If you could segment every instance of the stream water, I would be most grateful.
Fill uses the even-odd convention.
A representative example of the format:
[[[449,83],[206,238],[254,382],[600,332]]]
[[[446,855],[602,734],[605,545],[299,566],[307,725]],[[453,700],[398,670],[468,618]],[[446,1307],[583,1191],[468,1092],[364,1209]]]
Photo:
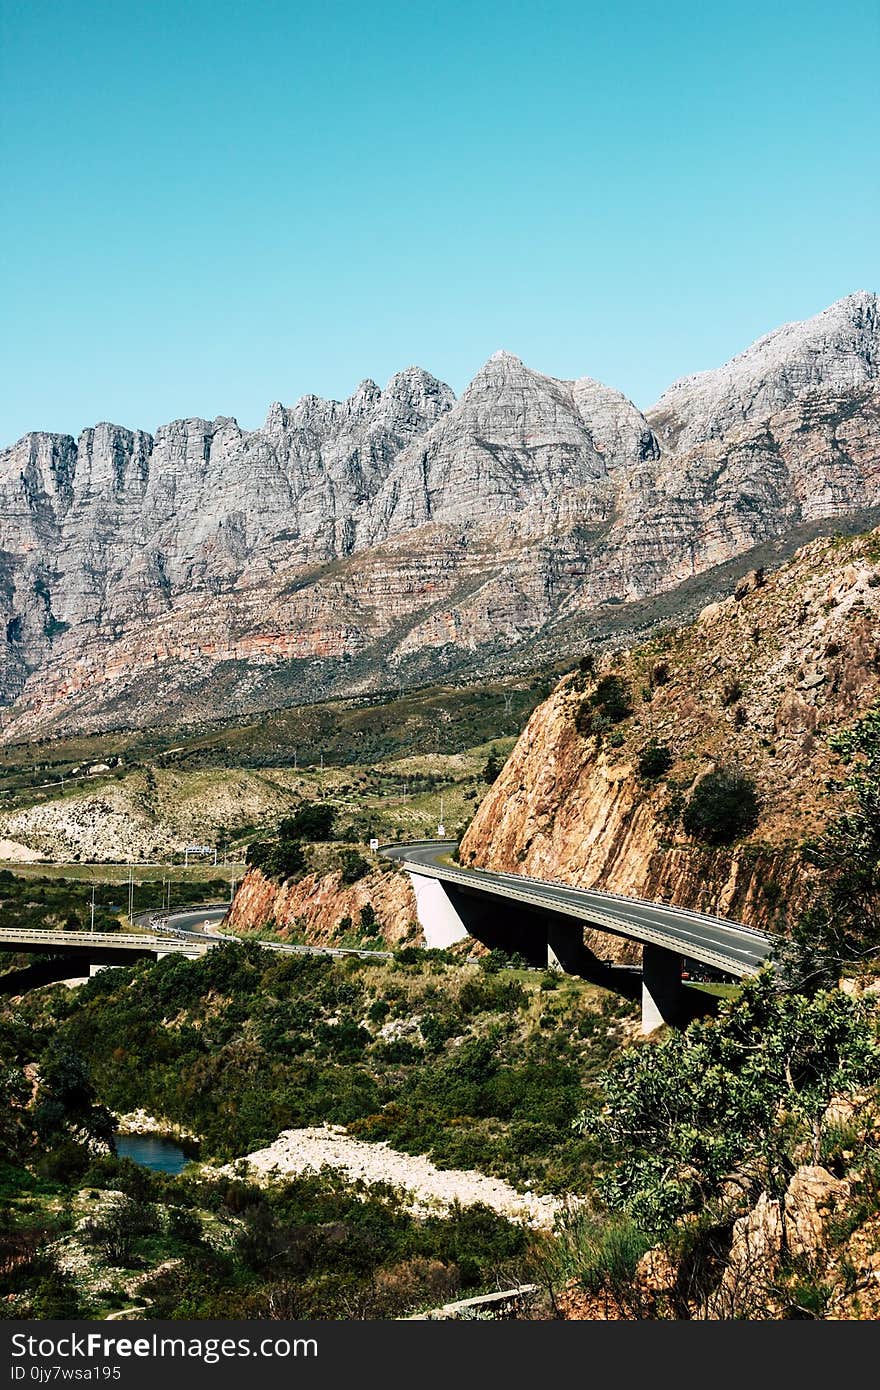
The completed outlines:
[[[179,1174],[191,1160],[177,1144],[170,1140],[151,1134],[133,1134],[120,1134],[116,1136],[116,1150],[119,1157],[129,1157],[135,1162],[145,1167],[173,1175]]]

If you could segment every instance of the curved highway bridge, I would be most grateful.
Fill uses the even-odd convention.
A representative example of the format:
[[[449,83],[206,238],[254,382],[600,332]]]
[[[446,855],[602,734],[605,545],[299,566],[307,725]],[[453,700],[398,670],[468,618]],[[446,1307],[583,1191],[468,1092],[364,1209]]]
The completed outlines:
[[[464,868],[451,862],[455,841],[423,841],[410,844],[380,846],[380,854],[399,863],[411,875],[421,923],[428,945],[444,946],[471,934],[488,943],[519,951],[537,964],[536,956],[552,966],[578,973],[594,958],[584,947],[582,927],[590,927],[643,944],[642,1028],[647,1032],[665,1021],[674,1022],[681,1005],[681,964],[684,956],[739,978],[756,974],[772,951],[772,936],[732,921],[672,906],[504,872]]]
[[[0,928],[0,951],[44,955],[55,955],[83,959],[89,962],[93,972],[102,965],[131,963],[139,957],[151,956],[157,958],[174,953],[192,958],[203,954],[213,944],[206,938],[202,942],[149,933],[95,932],[83,930]]]

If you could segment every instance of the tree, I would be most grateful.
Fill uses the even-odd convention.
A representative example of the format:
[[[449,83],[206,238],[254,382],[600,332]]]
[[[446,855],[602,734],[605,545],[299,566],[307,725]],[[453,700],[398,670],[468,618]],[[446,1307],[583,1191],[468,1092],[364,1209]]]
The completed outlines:
[[[665,745],[652,742],[643,749],[639,757],[638,768],[639,775],[646,780],[655,780],[665,775],[673,765],[674,756],[671,750]]]
[[[482,775],[483,781],[490,785],[497,779],[502,769],[502,764],[494,748],[491,752],[483,769]]]
[[[344,849],[341,855],[341,867],[342,881],[347,884],[352,884],[365,876],[370,870],[370,865],[363,855],[353,849]]]
[[[306,863],[303,845],[298,840],[283,840],[278,842],[266,841],[253,841],[248,847],[246,854],[246,862],[249,866],[257,868],[268,877],[282,881],[299,876],[305,871]]]
[[[380,934],[381,930],[381,926],[378,920],[375,910],[371,904],[367,903],[360,909],[359,918],[359,925],[362,936],[374,936]]]
[[[745,1162],[756,1163],[772,1191],[782,1190],[795,1166],[788,1152],[800,1135],[813,1133],[832,1095],[875,1078],[880,1061],[872,1002],[853,998],[836,989],[809,998],[796,994],[779,995],[769,972],[747,982],[738,998],[723,1006],[717,1019],[694,1024],[657,1045],[628,1050],[611,1065],[603,1080],[605,1104],[601,1110],[583,1112],[574,1124],[578,1131],[598,1139],[607,1161],[600,1189],[611,1208],[628,1212],[644,1231],[661,1232],[685,1213],[698,1211],[718,1193],[723,1177]]]
[[[804,859],[818,871],[819,889],[814,902],[793,927],[790,937],[776,947],[775,958],[782,979],[788,986],[817,988],[835,981],[843,965],[866,961],[880,953],[880,709],[872,710],[851,728],[828,740],[852,770],[844,786],[850,797],[850,807],[833,821],[819,838],[805,846]]]
[[[159,1228],[159,1218],[154,1205],[129,1196],[122,1195],[113,1200],[101,1215],[84,1223],[83,1234],[90,1243],[98,1247],[109,1263],[118,1266],[125,1266],[131,1259],[136,1241],[143,1236],[155,1233]]]
[[[728,844],[753,830],[759,819],[760,802],[754,783],[748,775],[736,769],[720,768],[703,776],[693,789],[682,816],[682,825],[688,835],[712,845]]]
[[[34,1113],[34,1122],[38,1135],[44,1142],[55,1143],[71,1137],[83,1142],[94,1140],[114,1148],[115,1121],[112,1114],[105,1106],[97,1104],[87,1068],[81,1056],[65,1042],[56,1040],[50,1045],[40,1064],[40,1081]]]
[[[284,818],[279,824],[278,831],[279,838],[283,840],[292,840],[301,839],[311,841],[327,840],[331,839],[337,811],[331,806],[325,803],[304,802],[292,816]]]
[[[575,718],[576,727],[580,733],[600,735],[613,725],[621,722],[632,714],[633,709],[631,688],[625,678],[613,673],[601,678],[593,692],[582,701]]]

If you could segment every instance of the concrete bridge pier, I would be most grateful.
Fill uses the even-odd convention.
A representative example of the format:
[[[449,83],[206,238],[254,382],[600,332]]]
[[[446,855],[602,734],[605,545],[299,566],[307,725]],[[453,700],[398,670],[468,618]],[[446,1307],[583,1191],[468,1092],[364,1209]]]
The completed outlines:
[[[594,975],[599,964],[595,955],[584,946],[582,925],[574,919],[566,922],[548,922],[546,931],[547,941],[547,968],[569,974],[589,977]]]
[[[684,993],[681,977],[682,956],[661,947],[646,942],[643,947],[642,982],[642,1033],[648,1034],[664,1024],[679,1024],[684,1010]]]
[[[460,889],[453,884],[408,870],[416,898],[418,919],[424,933],[426,946],[442,949],[470,936],[490,948],[499,947],[509,952],[518,952],[534,966],[547,966],[546,935],[539,915],[521,907],[512,901],[496,900]]]

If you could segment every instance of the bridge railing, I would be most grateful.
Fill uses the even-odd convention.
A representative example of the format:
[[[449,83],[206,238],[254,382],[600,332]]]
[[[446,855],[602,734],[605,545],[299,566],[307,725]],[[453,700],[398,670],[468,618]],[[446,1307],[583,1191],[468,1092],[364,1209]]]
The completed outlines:
[[[557,878],[540,878],[507,870],[497,870],[460,866],[453,868],[436,865],[424,865],[401,858],[400,863],[410,863],[414,871],[427,869],[442,873],[469,875],[493,875],[507,878],[536,887],[551,886],[613,902],[638,905],[655,909],[667,909],[697,922],[710,922],[723,927],[733,927],[763,942],[773,941],[772,935],[729,918],[724,918],[711,914],[633,895],[626,895],[598,889],[585,887]],[[391,843],[379,846],[377,853],[389,850],[448,845],[455,847],[456,841],[418,841],[406,846],[401,846]]]

